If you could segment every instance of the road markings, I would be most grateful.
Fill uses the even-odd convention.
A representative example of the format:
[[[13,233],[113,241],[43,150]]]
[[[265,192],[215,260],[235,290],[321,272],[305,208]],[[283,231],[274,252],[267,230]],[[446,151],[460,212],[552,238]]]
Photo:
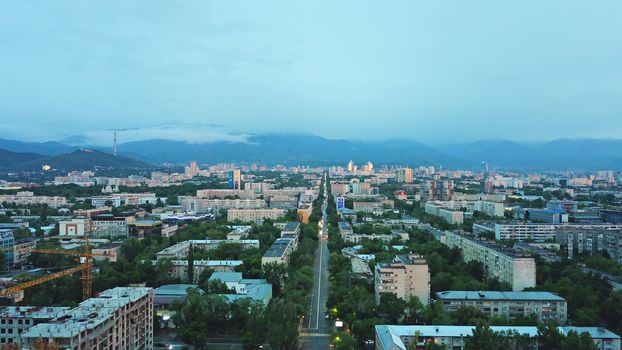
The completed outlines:
[[[308,333],[302,332],[298,335],[301,337],[329,337],[332,336],[328,333]]]

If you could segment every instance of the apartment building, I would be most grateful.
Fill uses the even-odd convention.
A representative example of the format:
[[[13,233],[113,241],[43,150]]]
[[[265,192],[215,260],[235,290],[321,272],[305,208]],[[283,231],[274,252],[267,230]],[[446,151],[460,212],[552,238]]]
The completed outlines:
[[[33,349],[36,342],[42,340],[58,345],[58,349],[96,349],[105,350],[128,349],[142,349],[149,350],[153,349],[153,290],[149,288],[118,287],[102,292],[99,296],[85,300],[62,316],[54,318],[48,322],[39,323],[21,334],[21,347],[26,350]]]
[[[44,323],[66,314],[71,309],[67,307],[43,307],[21,306],[4,306],[0,308],[0,348],[5,344],[20,343],[20,335],[39,323]]]
[[[295,251],[296,247],[296,243],[294,238],[278,238],[266,252],[262,257],[261,262],[262,267],[268,264],[276,263],[277,264],[288,265],[291,254]]]
[[[298,198],[294,196],[280,196],[282,195],[276,196],[277,195],[269,197],[269,206],[272,208],[278,208],[282,209],[291,210],[296,209],[298,204]]]
[[[436,300],[441,303],[445,311],[450,312],[454,312],[463,306],[476,308],[488,317],[505,317],[510,320],[523,317],[529,317],[534,314],[539,322],[552,321],[564,325],[567,321],[567,303],[565,299],[553,293],[547,292],[532,291],[512,292],[486,291],[443,291],[436,293]]]
[[[536,287],[536,267],[535,260],[529,255],[518,254],[507,248],[489,241],[481,240],[449,231],[444,231],[444,243],[451,248],[460,248],[462,257],[465,262],[472,261],[478,261],[483,264],[485,273],[488,278],[496,278],[511,285],[513,291],[521,291],[526,288]]]
[[[7,270],[12,268],[14,264],[14,251],[15,243],[13,231],[12,229],[0,229],[0,254],[4,251],[6,265],[3,268]]]
[[[401,168],[396,170],[395,173],[395,178],[396,182],[401,183],[405,183],[409,184],[413,183],[413,175],[414,173],[412,168],[404,167],[406,168]]]
[[[14,266],[20,266],[27,263],[29,257],[31,253],[36,247],[39,238],[29,237],[27,238],[19,239],[14,242]]]
[[[10,204],[14,204],[23,206],[32,205],[46,205],[52,208],[59,208],[67,205],[67,201],[65,197],[55,196],[35,196],[33,192],[27,191],[21,191],[14,194],[4,195],[0,195],[0,204],[5,202]]]
[[[377,211],[383,211],[389,209],[394,209],[394,200],[385,199],[378,201],[353,201],[353,210],[357,212],[367,212],[369,213]]]
[[[345,182],[331,182],[331,193],[335,194],[341,194],[341,195],[345,194],[349,192],[349,183]]]
[[[286,213],[284,209],[274,208],[262,208],[260,209],[231,209],[227,210],[227,221],[231,222],[235,221],[248,222],[253,222],[257,224],[261,224],[265,219],[269,219],[274,220],[281,218]]]
[[[604,224],[563,224],[559,225],[549,224],[525,223],[503,223],[501,224],[495,224],[495,239],[500,240],[515,240],[520,241],[527,240],[531,240],[539,242],[555,240],[555,232],[559,229],[597,230],[614,231],[622,230],[622,225]]]
[[[253,199],[257,198],[257,194],[251,190],[229,189],[204,189],[202,190],[197,190],[196,197],[203,198],[218,198],[223,199],[230,198],[249,199]]]
[[[475,326],[423,325],[375,325],[375,350],[384,350],[424,349],[427,343],[439,344],[448,350],[465,350],[465,339],[473,334]],[[564,336],[573,331],[579,334],[588,333],[599,350],[620,350],[621,344],[620,336],[602,327],[587,327],[561,326],[557,330]],[[537,337],[538,331],[537,326],[490,326],[491,330],[495,332],[515,333],[526,336],[532,340],[532,349],[538,349]]]
[[[454,191],[454,184],[453,180],[428,180],[423,184],[421,194],[422,199],[426,201],[448,201],[453,199]]]
[[[179,201],[182,207],[182,210],[187,212],[206,213],[214,211],[224,210],[234,208],[248,209],[263,208],[267,207],[266,201],[262,199],[216,199],[202,198],[194,196],[180,196]]]
[[[157,199],[154,193],[118,193],[108,196],[95,196],[91,198],[91,204],[97,208],[106,206],[111,205],[109,206],[116,207],[130,205],[135,205],[156,204]]]
[[[459,210],[453,210],[444,208],[439,205],[431,203],[425,203],[424,209],[427,214],[433,215],[442,218],[446,222],[453,225],[461,225],[464,221],[464,213]]]
[[[189,283],[198,284],[201,274],[207,269],[213,270],[215,272],[235,272],[235,269],[243,264],[243,260],[195,260],[193,263],[193,281],[189,281]],[[183,260],[171,260],[172,266],[168,273],[168,277],[176,278],[182,281],[186,280],[188,276],[188,268],[189,264],[187,259]],[[153,261],[154,265],[157,261]]]
[[[421,255],[415,254],[397,255],[391,263],[380,263],[376,264],[374,276],[374,283],[376,303],[379,303],[381,293],[390,293],[394,294],[399,298],[406,300],[414,296],[418,297],[422,304],[428,305],[430,297],[430,274],[427,262]]]
[[[298,206],[297,211],[297,216],[300,222],[308,225],[310,217],[312,213],[312,205],[313,204],[309,203],[307,204],[303,204]]]
[[[181,260],[186,259],[190,248],[210,250],[217,248],[222,244],[236,244],[241,245],[243,249],[252,248],[259,248],[259,240],[211,240],[192,240],[184,241],[164,249],[156,254],[157,260],[168,258],[174,260]]]
[[[129,237],[129,221],[133,219],[133,217],[117,217],[112,214],[99,214],[91,218],[91,237],[99,238],[122,237]]]

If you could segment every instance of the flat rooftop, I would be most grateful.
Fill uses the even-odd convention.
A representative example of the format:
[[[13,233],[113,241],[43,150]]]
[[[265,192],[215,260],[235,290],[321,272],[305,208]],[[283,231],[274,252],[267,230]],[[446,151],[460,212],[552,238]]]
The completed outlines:
[[[565,299],[551,292],[539,291],[508,292],[496,291],[442,291],[436,293],[436,298],[440,300],[514,300],[518,301],[522,300],[533,301],[565,301]]]
[[[281,257],[291,244],[293,244],[293,239],[291,238],[278,238],[266,252],[263,256],[264,257]]]

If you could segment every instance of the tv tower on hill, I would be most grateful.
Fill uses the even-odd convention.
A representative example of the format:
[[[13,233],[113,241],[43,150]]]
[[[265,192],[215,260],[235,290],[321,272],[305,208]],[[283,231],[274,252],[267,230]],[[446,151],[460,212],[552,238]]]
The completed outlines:
[[[117,139],[116,128],[114,131],[113,148],[113,156],[115,156],[116,158],[117,152]]]

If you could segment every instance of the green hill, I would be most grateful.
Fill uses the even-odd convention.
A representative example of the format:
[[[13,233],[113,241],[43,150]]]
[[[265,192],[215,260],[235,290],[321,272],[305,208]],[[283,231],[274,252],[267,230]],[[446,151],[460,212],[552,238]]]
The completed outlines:
[[[91,150],[85,149],[75,151],[70,153],[36,159],[14,166],[14,168],[25,170],[41,169],[42,165],[50,165],[53,169],[64,170],[89,170],[98,168],[101,169],[118,169],[141,168],[148,168],[150,165],[144,162],[122,156],[116,156],[96,150]]]

